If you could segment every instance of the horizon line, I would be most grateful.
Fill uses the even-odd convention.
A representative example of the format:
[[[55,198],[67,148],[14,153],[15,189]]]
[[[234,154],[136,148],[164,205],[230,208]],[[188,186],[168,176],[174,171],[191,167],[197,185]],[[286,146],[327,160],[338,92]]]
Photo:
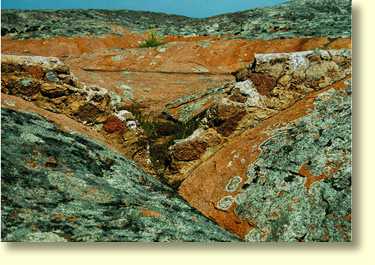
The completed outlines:
[[[31,8],[16,8],[18,7],[4,8],[1,4],[1,11],[9,11],[7,10],[14,11],[58,11],[63,10],[61,11],[68,10],[88,10],[111,11],[127,11],[142,12],[162,14],[167,14],[165,15],[184,17],[194,19],[203,19],[229,14],[239,13],[251,10],[261,9],[273,7],[283,5],[291,0],[279,0],[279,2],[273,4],[262,6],[258,6],[246,8],[241,9],[236,11],[228,10],[228,12],[225,11],[210,15],[204,16],[193,16],[184,14],[180,14],[177,12],[173,12],[163,11],[132,8],[121,7],[117,8],[116,7],[112,8],[100,7],[101,8],[79,7],[75,8],[70,7],[46,8],[37,8],[39,7]]]

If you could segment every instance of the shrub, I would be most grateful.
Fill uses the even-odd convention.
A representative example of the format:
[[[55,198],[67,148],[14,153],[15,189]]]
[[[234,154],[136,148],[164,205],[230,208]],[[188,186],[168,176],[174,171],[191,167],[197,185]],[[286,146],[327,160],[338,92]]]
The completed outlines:
[[[145,41],[141,43],[139,47],[142,48],[156,47],[162,44],[163,44],[162,40],[155,32],[151,32],[150,34],[149,32],[149,37]]]

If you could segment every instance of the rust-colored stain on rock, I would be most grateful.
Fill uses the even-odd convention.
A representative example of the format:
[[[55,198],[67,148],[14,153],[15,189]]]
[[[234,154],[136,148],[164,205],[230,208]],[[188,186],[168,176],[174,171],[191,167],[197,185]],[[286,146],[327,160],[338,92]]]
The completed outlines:
[[[143,208],[140,210],[142,215],[145,217],[153,217],[157,218],[161,216],[160,212],[147,209]]]
[[[260,123],[257,127],[247,130],[240,135],[233,138],[211,157],[206,161],[195,168],[184,181],[179,188],[179,194],[194,207],[226,229],[236,234],[242,238],[251,230],[254,224],[246,220],[241,220],[233,211],[235,203],[226,211],[216,208],[217,203],[225,196],[229,196],[235,197],[243,184],[243,182],[237,191],[231,193],[225,190],[226,185],[231,178],[235,176],[239,176],[245,179],[248,166],[256,160],[260,152],[259,146],[270,137],[268,133],[309,113],[313,108],[315,98],[321,93],[332,87],[340,89],[346,87],[342,80],[333,85],[322,90],[311,94],[299,101],[289,108],[276,114]],[[303,166],[300,174],[306,176],[306,187],[308,188],[315,181],[321,180],[324,176],[313,176]]]
[[[110,116],[105,122],[103,126],[103,128],[106,132],[110,133],[119,132],[123,131],[125,128],[123,123],[120,119],[115,116]]]
[[[347,38],[331,40],[325,37],[315,38],[301,38],[266,40],[241,40],[204,36],[189,37],[165,36],[163,48],[138,48],[140,44],[148,35],[133,33],[124,30],[123,36],[110,35],[99,37],[57,37],[44,40],[35,39],[27,40],[15,40],[7,38],[2,38],[2,52],[6,54],[18,54],[48,56],[55,56],[60,58],[70,67],[72,72],[79,80],[88,84],[103,86],[121,96],[125,93],[121,87],[125,85],[132,89],[131,93],[126,95],[132,97],[123,99],[124,104],[129,100],[134,101],[143,106],[143,112],[147,115],[158,117],[166,104],[182,96],[201,92],[211,88],[219,87],[235,79],[229,74],[249,65],[253,60],[256,53],[290,52],[308,50],[316,48],[351,48],[351,39]],[[261,94],[269,93],[266,86],[261,86]],[[201,41],[205,41],[206,45],[202,45]]]
[[[317,176],[311,174],[309,167],[305,164],[303,164],[300,169],[298,173],[306,178],[305,182],[304,186],[305,184],[306,189],[310,189],[310,188],[315,182],[323,180],[327,178],[328,177],[324,174],[321,174]]]
[[[30,75],[30,84],[25,88],[16,76],[11,75],[3,81],[3,87],[10,87],[17,92],[13,95],[1,94],[2,107],[19,111],[34,112],[46,118],[63,130],[69,132],[77,132],[97,141],[135,161],[146,170],[150,168],[149,150],[151,141],[137,131],[129,129],[125,123],[114,114],[120,110],[136,110],[151,121],[162,119],[175,122],[184,114],[185,107],[194,101],[198,107],[188,109],[188,114],[194,118],[217,105],[217,99],[210,98],[204,101],[199,98],[169,108],[167,115],[165,111],[168,104],[184,97],[207,92],[209,89],[220,88],[235,81],[251,80],[261,97],[268,97],[281,80],[270,75],[249,70],[256,54],[297,52],[318,49],[352,49],[352,38],[336,38],[320,37],[261,40],[237,39],[232,36],[164,36],[159,47],[143,48],[139,45],[148,38],[148,33],[136,33],[121,27],[117,27],[118,35],[63,37],[56,37],[45,39],[30,39],[20,40],[2,37],[2,54],[57,57],[70,69],[66,74],[70,73],[85,85],[102,87],[109,91],[108,97],[103,104],[107,107],[113,107],[110,112],[89,104],[76,101],[69,106],[74,110],[77,106],[76,119],[63,113],[59,114],[49,111],[51,106],[63,105],[66,88],[51,82],[41,85],[32,79],[42,79],[47,76],[42,67],[29,66],[21,71]],[[194,166],[183,172],[184,176],[178,179],[181,183],[177,192],[193,207],[222,227],[243,239],[256,224],[249,220],[245,220],[236,215],[236,198],[245,182],[248,168],[259,157],[261,144],[268,140],[273,131],[309,113],[313,109],[315,97],[330,88],[342,89],[346,87],[342,80],[327,88],[311,93],[287,108],[260,120],[254,127],[248,126],[238,133],[237,128],[247,112],[232,105],[218,105],[217,114],[221,123],[204,139],[177,142],[173,146],[169,146],[169,158],[188,163],[192,161]],[[312,175],[308,164],[302,164],[298,173],[305,178],[305,188],[310,189],[313,184],[330,177],[330,174]],[[78,217],[65,215],[58,212],[52,215],[52,222],[66,221],[72,223],[79,221]],[[161,212],[145,208],[138,208],[142,217],[161,218]],[[58,167],[59,161],[50,156],[43,166],[50,168]],[[245,104],[247,98],[239,92],[228,99]],[[39,91],[51,99],[42,106],[35,96]],[[241,180],[234,190],[227,189],[229,183],[235,176]],[[40,168],[39,164],[32,159],[25,163],[29,168]],[[87,190],[85,195],[95,195],[98,191],[94,188]],[[96,120],[100,124],[99,129],[87,125]],[[30,101],[19,98],[18,93],[30,97]],[[133,122],[135,127],[141,131],[140,123]],[[351,221],[351,214],[342,218]],[[8,72],[16,72],[20,69],[8,69]],[[112,106],[112,99],[117,99],[116,105]],[[271,27],[270,32],[278,30]],[[198,220],[192,216],[193,223]]]

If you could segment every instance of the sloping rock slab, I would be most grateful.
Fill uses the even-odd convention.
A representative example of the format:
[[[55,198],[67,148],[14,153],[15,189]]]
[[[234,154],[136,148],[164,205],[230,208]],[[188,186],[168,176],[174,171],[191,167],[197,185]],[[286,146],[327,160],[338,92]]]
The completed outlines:
[[[231,140],[209,159],[194,169],[179,188],[179,193],[193,206],[222,226],[249,241],[351,241],[351,84],[341,81],[325,89],[312,93],[289,108],[276,114]]]
[[[261,152],[256,161],[249,166],[246,176],[246,184],[235,199],[238,206],[234,209],[238,216],[253,223],[256,227],[245,236],[247,241],[351,241],[351,142],[351,98],[346,91],[339,91],[332,89],[318,96],[314,103],[314,110],[307,115],[289,124],[282,130],[274,131],[269,139],[260,146]]]
[[[208,91],[198,93],[193,95],[186,96],[179,98],[174,101],[167,104],[164,113],[176,120],[181,122],[186,123],[198,116],[208,109],[213,106],[218,99],[222,97],[224,92],[229,89],[228,85],[223,87],[215,88],[207,90]]]
[[[238,239],[198,213],[175,195],[172,190],[141,170],[132,162],[96,143],[81,136],[60,131],[51,123],[37,115],[2,109],[2,116],[2,240],[7,241],[47,242],[70,241],[237,241]]]

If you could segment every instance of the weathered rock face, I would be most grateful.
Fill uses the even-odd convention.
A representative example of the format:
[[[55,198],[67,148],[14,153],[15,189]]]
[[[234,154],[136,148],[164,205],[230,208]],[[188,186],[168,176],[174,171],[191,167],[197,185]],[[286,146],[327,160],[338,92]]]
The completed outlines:
[[[236,241],[238,237],[246,241],[351,241],[351,84],[347,82],[351,77],[351,1],[292,0],[280,5],[200,19],[136,11],[79,10],[29,11],[2,10],[2,55],[2,92],[3,124],[2,133],[3,167],[2,188],[3,239],[9,241]],[[139,46],[148,38],[150,28],[160,37],[161,45],[152,49]],[[187,203],[218,224],[219,228],[188,206],[175,194],[177,190]],[[113,152],[117,152],[136,163],[131,162]],[[37,113],[49,121],[38,116],[21,112]]]
[[[343,90],[347,86],[340,82],[328,92],[314,92],[289,108],[278,113],[258,124],[255,128],[247,130],[240,135],[231,139],[213,155],[192,170],[179,188],[179,193],[193,206],[222,226],[247,240],[278,240],[282,241],[313,240],[350,241],[350,191],[350,181],[344,180],[350,177],[350,147],[331,147],[334,138],[347,142],[350,134],[350,116],[349,111],[350,94]],[[331,109],[327,117],[329,125],[320,119],[319,109],[328,102],[320,101],[329,96],[337,106],[325,106]],[[314,162],[321,161],[319,170],[315,171],[307,159],[299,164],[296,159],[304,159],[307,154]],[[308,237],[296,232],[294,237],[283,229],[284,225],[299,229],[307,233]],[[304,120],[305,124],[298,136],[288,135],[287,127],[294,131]],[[331,184],[336,181],[348,185],[342,190],[333,191]],[[281,160],[294,166],[293,170],[277,166],[282,155],[286,156]],[[328,136],[327,145],[319,145],[314,142],[322,140]],[[313,126],[321,122],[328,127],[322,130]],[[264,148],[272,143],[276,149],[268,151]],[[273,140],[281,135],[287,137],[282,141]],[[262,159],[263,151],[270,157],[266,160]],[[333,232],[336,227],[343,227],[341,232]],[[241,178],[240,184],[233,188],[232,182],[236,183]],[[255,190],[259,196],[253,202]],[[318,130],[309,134],[307,129]],[[282,215],[273,215],[273,210]],[[325,203],[327,196],[333,196]],[[324,202],[314,200],[320,197]],[[284,215],[290,213],[290,220]],[[274,234],[270,236],[271,226]],[[259,160],[262,167],[257,166]],[[281,200],[285,204],[278,204]],[[343,162],[336,163],[337,159]],[[334,135],[338,131],[340,135]],[[318,239],[318,233],[322,236]],[[319,99],[315,102],[319,94]]]
[[[158,117],[167,105],[185,96],[204,93],[208,90],[222,87],[235,79],[231,73],[249,65],[254,59],[255,53],[292,52],[309,50],[322,47],[329,49],[351,48],[351,40],[347,38],[331,39],[325,37],[311,38],[278,39],[269,41],[261,40],[240,40],[206,37],[211,39],[201,40],[199,36],[192,38],[176,38],[166,37],[166,43],[160,47],[144,49],[139,47],[138,40],[144,38],[143,35],[127,34],[123,36],[84,37],[68,38],[61,37],[44,40],[33,39],[29,40],[14,40],[4,38],[2,42],[2,52],[10,54],[52,56],[60,58],[77,78],[88,85],[104,87],[127,106],[137,103],[142,109],[142,113],[146,116]],[[183,111],[185,104],[178,109],[172,107],[171,111],[177,115],[179,110]]]
[[[324,88],[351,75],[351,50],[343,49],[341,50],[320,50],[278,54],[256,54],[254,62],[249,69],[242,73],[242,81],[227,84],[225,87],[187,97],[182,98],[167,106],[167,114],[176,119],[186,122],[192,120],[199,120],[197,124],[199,135],[205,135],[205,130],[213,132],[225,138],[236,137],[246,130],[255,127],[264,120],[287,108],[310,93]],[[163,176],[175,185],[188,177],[190,171],[209,157],[221,147],[217,146],[213,149],[207,149],[207,143],[199,138],[197,134],[173,145],[170,152],[173,161],[171,171]],[[271,78],[272,82],[264,81]],[[260,82],[263,76],[267,77]],[[218,145],[226,140],[221,140]]]
[[[250,65],[248,69],[242,69],[237,72],[237,83],[233,84],[228,83],[223,87],[215,88],[202,92],[180,98],[167,104],[164,112],[172,118],[185,123],[197,117],[215,105],[217,109],[217,116],[224,120],[237,116],[238,112],[234,106],[235,102],[244,108],[257,108],[279,110],[284,109],[311,91],[323,88],[347,76],[351,73],[351,51],[347,49],[333,50],[322,50],[318,49],[314,51],[308,51],[288,53],[283,53],[255,54],[254,63]],[[222,101],[223,97],[228,97],[231,104]],[[229,97],[225,95],[230,93]]]
[[[4,81],[20,78],[22,82],[16,81],[16,89],[6,93],[15,94],[32,101],[42,108],[67,115],[98,127],[103,126],[104,133],[110,135],[114,142],[124,145],[123,152],[127,157],[135,160],[151,173],[156,172],[170,183],[177,185],[186,177],[188,172],[214,151],[197,146],[198,151],[191,148],[190,154],[195,153],[194,159],[172,156],[167,149],[174,139],[180,139],[187,136],[176,135],[176,131],[184,131],[176,127],[191,127],[188,131],[194,131],[202,121],[209,127],[213,127],[222,136],[229,137],[257,124],[276,112],[289,106],[312,90],[328,85],[350,72],[350,51],[320,50],[278,54],[273,57],[266,54],[252,54],[258,50],[273,50],[275,46],[263,47],[260,43],[244,42],[245,47],[255,59],[255,64],[243,69],[240,81],[232,84],[233,76],[208,74],[209,78],[200,74],[142,73],[122,72],[123,63],[128,64],[134,60],[118,53],[109,57],[96,54],[87,54],[77,59],[66,60],[81,80],[91,83],[97,83],[106,87],[108,91],[92,86],[84,86],[84,89],[73,90],[81,84],[75,81],[74,86],[70,85],[72,78],[67,68],[65,74],[55,73],[47,67],[38,71],[22,70],[17,73],[16,69],[3,73]],[[118,110],[127,109],[133,111],[137,105],[137,119],[146,119],[137,126],[136,120],[120,122],[115,116]],[[311,39],[303,42],[305,46],[301,46],[302,40],[291,40],[286,49],[303,49],[310,46],[333,45],[331,41],[319,43]],[[190,59],[194,61],[201,52],[186,57],[179,63],[174,66],[179,69]],[[158,139],[148,129],[157,123],[158,129],[165,128]],[[146,63],[160,52],[155,51],[143,53],[147,58]],[[214,66],[213,61],[206,61],[207,68],[214,72]],[[140,49],[129,49],[128,53],[137,55]],[[6,55],[3,66],[8,58],[35,58],[11,56]],[[350,43],[344,42],[339,47],[350,47]],[[83,70],[85,64],[92,68],[88,71]],[[111,64],[99,59],[110,58]],[[169,54],[161,61],[167,64]],[[23,79],[32,77],[30,84]],[[155,69],[164,68],[163,63]],[[275,45],[284,44],[275,40]],[[183,42],[182,47],[191,46]],[[140,63],[135,69],[142,69]],[[215,50],[226,45],[216,46]],[[162,118],[161,112],[168,116]],[[12,65],[24,65],[20,62]],[[320,79],[311,75],[320,75]],[[166,128],[160,124],[169,124]],[[159,141],[166,141],[161,146]],[[38,67],[36,61],[33,68]],[[159,124],[160,118],[164,120]],[[177,48],[177,43],[172,47]],[[113,61],[112,57],[118,58]],[[38,81],[39,75],[42,80]]]
[[[313,111],[305,116],[272,133],[269,139],[260,146],[260,154],[255,162],[250,165],[247,172],[244,186],[234,200],[236,202],[235,211],[238,216],[254,225],[253,229],[244,238],[249,241],[351,241],[351,132],[351,91],[330,89],[316,97]]]
[[[75,78],[71,75],[68,67],[57,58],[50,57],[2,55],[2,92],[7,94],[20,96],[24,99],[36,102],[40,107],[54,112],[59,112],[78,119],[83,122],[94,123],[103,122],[107,115],[111,112],[113,108],[110,104],[111,99],[107,91],[102,88],[92,87],[88,87],[77,82]]]
[[[252,100],[257,102],[249,102],[248,106],[252,106],[260,107],[260,104],[267,108],[280,110],[285,108],[311,91],[318,90],[346,77],[351,74],[351,51],[347,49],[339,50],[320,50],[289,53],[257,54],[255,57],[255,62],[248,71],[247,79],[251,81],[255,86],[260,96],[256,97],[252,96]]]
[[[183,181],[179,189],[180,194],[192,205],[227,229],[250,241],[351,241],[351,181],[351,85],[342,83],[351,76],[351,56],[349,50],[316,51],[311,52],[256,55],[257,60],[247,74],[242,76],[245,81],[237,82],[221,100],[207,112],[207,123],[224,137],[224,144],[214,153],[201,155],[199,162],[185,164]],[[268,93],[261,93],[265,88],[264,84],[252,80],[254,74],[272,76],[275,80],[267,89]],[[283,82],[281,78],[287,75],[288,82]],[[240,121],[236,121],[234,117],[240,117]],[[336,183],[343,188],[335,188]],[[342,140],[342,144],[333,144]],[[289,166],[279,164],[286,162]],[[245,114],[239,115],[242,110]]]
[[[11,10],[2,10],[2,36],[7,35],[17,38],[47,38],[55,36],[69,36],[86,35],[121,34],[117,28],[119,26],[128,28],[134,31],[144,31],[156,28],[162,35],[232,35],[244,38],[255,38],[266,39],[299,36],[323,36],[338,37],[351,35],[351,0],[332,1],[316,0],[293,0],[280,5],[265,8],[261,8],[230,14],[226,14],[203,19],[195,19],[181,16],[169,15],[158,13],[123,10],[114,11],[100,10],[88,10],[28,11],[18,12]]]
[[[174,195],[173,191],[140,169],[132,162],[96,143],[84,137],[59,131],[54,125],[37,115],[2,109],[2,240],[9,241],[44,242],[75,241],[237,241],[238,239],[199,214],[179,198]]]
[[[103,134],[108,134],[120,141],[122,145],[121,152],[127,157],[133,159],[151,173],[153,171],[151,166],[147,143],[144,139],[144,131],[138,126],[134,117],[129,117],[129,119],[120,119],[115,115],[120,115],[125,110],[118,110],[118,101],[106,89],[99,87],[89,86],[77,81],[75,77],[71,74],[69,68],[57,58],[51,57],[27,56],[2,55],[2,92],[6,94],[18,96],[25,100],[33,102],[39,108],[53,112],[63,114],[82,123],[96,128]],[[127,137],[122,137],[123,133]]]

